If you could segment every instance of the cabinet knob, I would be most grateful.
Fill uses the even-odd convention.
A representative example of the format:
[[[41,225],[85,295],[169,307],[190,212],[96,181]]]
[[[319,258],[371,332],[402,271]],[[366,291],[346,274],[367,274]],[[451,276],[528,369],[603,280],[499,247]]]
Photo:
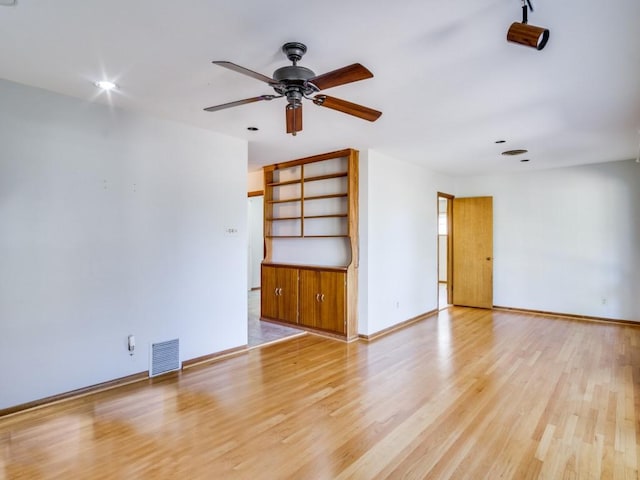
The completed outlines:
[[[320,295],[318,292],[316,295],[316,302],[320,302]]]
[[[321,294],[321,302],[324,302],[325,298],[325,295],[323,294]]]

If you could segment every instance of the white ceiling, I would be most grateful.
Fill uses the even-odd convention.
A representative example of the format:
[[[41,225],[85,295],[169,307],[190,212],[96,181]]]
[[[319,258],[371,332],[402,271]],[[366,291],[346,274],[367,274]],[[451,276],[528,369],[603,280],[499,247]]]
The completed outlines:
[[[453,1],[439,0],[328,0],[317,2],[270,0],[109,0],[18,0],[14,6],[0,6],[0,77],[60,93],[135,110],[243,138],[249,140],[250,168],[347,147],[375,149],[390,156],[425,165],[435,171],[457,175],[526,170],[636,158],[638,149],[640,117],[640,0],[535,0],[529,23],[550,28],[550,41],[542,52],[505,41],[509,24],[520,19],[520,0]],[[360,61],[375,74],[375,78],[326,90],[327,94],[384,111],[379,121],[372,123],[306,102],[304,106],[304,131],[295,137],[285,134],[283,98],[211,113],[202,111],[204,107],[274,92],[265,84],[209,63],[213,60],[228,60],[271,77],[277,67],[289,64],[279,47],[289,40],[307,44],[309,50],[300,63],[319,74]],[[92,82],[101,78],[113,79],[121,88],[112,94],[99,93]],[[502,149],[528,148],[530,163],[499,155]],[[246,131],[249,126],[260,127],[258,132]]]

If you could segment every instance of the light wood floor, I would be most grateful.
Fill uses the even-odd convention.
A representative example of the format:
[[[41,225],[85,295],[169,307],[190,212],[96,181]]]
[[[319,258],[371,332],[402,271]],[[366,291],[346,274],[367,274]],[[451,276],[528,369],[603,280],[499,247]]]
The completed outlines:
[[[348,344],[308,335],[263,348],[204,367],[198,367],[159,382],[139,384],[0,419],[0,478],[127,479],[243,479],[502,478],[637,478],[640,438],[640,328],[452,307],[431,318],[368,344],[363,342]]]
[[[270,343],[294,336],[299,335],[304,335],[306,332],[302,330],[260,320],[260,290],[248,291],[248,346],[253,347]]]

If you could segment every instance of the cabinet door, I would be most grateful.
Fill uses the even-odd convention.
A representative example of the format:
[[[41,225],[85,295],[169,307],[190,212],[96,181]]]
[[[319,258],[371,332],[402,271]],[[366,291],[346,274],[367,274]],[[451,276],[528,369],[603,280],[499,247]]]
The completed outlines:
[[[276,318],[283,321],[294,323],[298,323],[298,270],[293,268],[277,268],[277,307],[278,316]]]
[[[277,268],[272,267],[262,266],[261,273],[261,316],[274,319],[278,319],[278,301],[279,297],[277,294]]]
[[[300,270],[300,324],[310,327],[341,333],[345,333],[346,297],[346,274],[341,272]]]
[[[267,318],[294,323],[297,323],[298,315],[298,270],[294,268],[285,268],[266,266],[262,266],[261,309],[261,316]]]
[[[300,270],[300,310],[299,323],[305,326],[315,328],[319,328],[320,304],[320,289],[319,272],[308,270]]]
[[[318,272],[320,285],[320,310],[318,322],[318,328],[332,331],[340,333],[345,333],[346,297],[346,274],[341,272]]]

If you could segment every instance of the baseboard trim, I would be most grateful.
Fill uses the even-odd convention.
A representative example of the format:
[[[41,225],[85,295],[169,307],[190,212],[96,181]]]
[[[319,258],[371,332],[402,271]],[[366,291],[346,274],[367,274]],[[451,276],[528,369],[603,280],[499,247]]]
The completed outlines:
[[[511,307],[493,305],[493,310],[499,310],[537,315],[541,315],[578,320],[596,322],[620,324],[630,326],[640,327],[640,322],[636,321],[601,317],[597,317],[584,315],[563,313],[554,312]]]
[[[344,342],[349,343],[353,341],[358,340],[358,337],[347,338],[347,336],[342,334],[330,332],[330,331],[313,328],[304,326],[299,324],[295,324],[281,321],[267,317],[260,317],[260,321],[272,323],[278,325],[284,326],[301,330],[307,333],[325,338],[338,340]]]
[[[0,418],[25,411],[47,406],[65,401],[116,388],[149,379],[149,372],[145,371],[138,373],[90,386],[51,396],[29,402],[0,410]]]
[[[245,353],[249,350],[248,345],[241,345],[243,346],[236,347],[222,351],[206,355],[183,361],[182,364],[182,369],[185,370],[196,366],[213,363],[218,361]]]
[[[145,371],[94,385],[51,396],[25,403],[3,409],[0,409],[0,418],[5,417],[25,411],[43,407],[69,400],[80,398],[85,396],[120,387],[145,380],[154,383],[164,381],[168,378],[174,376],[179,375],[181,371],[197,366],[212,363],[238,355],[246,353],[249,351],[248,345],[241,346],[184,361],[182,363],[180,371],[172,372],[153,378],[149,378],[149,372]]]
[[[430,311],[409,319],[399,323],[387,328],[374,333],[370,335],[360,334],[357,336],[361,339],[367,341],[372,341],[380,338],[398,330],[405,328],[413,324],[427,319],[439,313],[439,309],[435,309]]]

